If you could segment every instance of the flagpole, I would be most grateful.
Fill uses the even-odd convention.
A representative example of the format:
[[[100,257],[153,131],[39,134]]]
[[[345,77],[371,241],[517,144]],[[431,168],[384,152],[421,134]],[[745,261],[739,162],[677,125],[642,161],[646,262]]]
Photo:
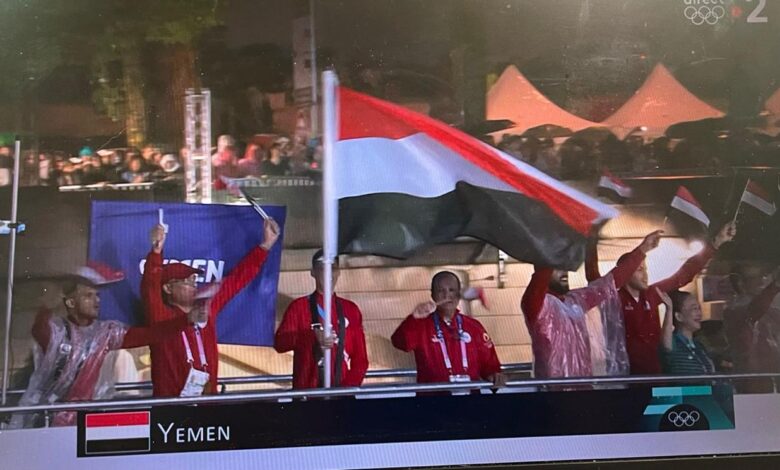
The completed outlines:
[[[21,143],[19,137],[16,137],[14,147],[14,160],[12,190],[11,213],[11,223],[7,277],[6,303],[3,351],[4,349],[2,380],[2,406],[6,406],[9,377],[10,357],[10,343],[14,282],[15,255],[16,249],[17,228],[16,224],[18,223],[17,217],[21,154],[20,147]]]
[[[332,305],[333,289],[332,268],[334,260],[337,255],[338,221],[338,201],[335,191],[335,145],[338,138],[338,105],[336,93],[338,80],[334,71],[323,71],[323,78],[323,189],[323,235],[324,301],[325,317],[323,322],[324,336],[329,337],[332,333]],[[323,385],[326,389],[331,387],[332,350],[324,350],[324,376]]]
[[[736,210],[734,216],[732,220],[732,224],[736,224],[737,222],[738,216],[740,211],[742,200],[750,182],[750,178],[749,177],[743,190],[743,193],[741,193]]]

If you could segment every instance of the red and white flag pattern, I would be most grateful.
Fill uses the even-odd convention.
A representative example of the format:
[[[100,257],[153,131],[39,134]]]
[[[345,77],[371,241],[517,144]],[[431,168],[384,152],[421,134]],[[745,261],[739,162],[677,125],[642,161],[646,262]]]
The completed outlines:
[[[88,261],[86,265],[77,269],[76,274],[77,275],[86,279],[98,286],[109,284],[123,280],[126,277],[122,271],[101,263],[93,261]]]
[[[339,250],[343,253],[366,253],[405,258],[424,247],[450,241],[459,236],[471,236],[488,242],[520,260],[553,266],[577,267],[584,255],[584,244],[593,227],[617,215],[614,209],[552,178],[538,170],[448,125],[404,108],[342,87],[337,87],[338,133],[334,147],[332,196],[338,200],[339,224]],[[333,125],[326,116],[326,126]]]
[[[749,179],[746,187],[740,199],[740,203],[748,204],[766,215],[771,216],[775,214],[776,210],[776,205],[767,191],[757,183]]]
[[[125,453],[136,452],[148,452],[150,448],[150,411],[124,412],[87,414],[84,421],[85,453],[90,455],[99,454]]]
[[[671,203],[671,207],[678,210],[683,213],[696,220],[707,227],[710,225],[710,219],[703,210],[700,204],[685,186],[680,186]]]
[[[631,198],[633,194],[632,188],[629,186],[622,180],[613,175],[605,168],[599,181],[598,187],[615,193],[619,197],[623,199]]]

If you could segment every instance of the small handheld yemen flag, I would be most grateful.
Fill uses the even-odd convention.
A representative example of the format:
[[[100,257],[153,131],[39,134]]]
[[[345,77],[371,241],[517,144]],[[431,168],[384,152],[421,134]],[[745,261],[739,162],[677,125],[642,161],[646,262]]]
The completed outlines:
[[[700,204],[688,190],[684,186],[680,186],[671,203],[671,207],[680,211],[681,212],[694,219],[706,227],[709,227],[710,221],[708,216],[704,212]]]
[[[85,454],[99,454],[145,452],[150,451],[150,411],[141,412],[124,412],[87,414],[84,421],[85,429]]]
[[[624,182],[610,173],[606,168],[604,170],[598,184],[599,192],[611,198],[622,202],[632,196],[632,189]]]
[[[448,125],[393,104],[338,86],[325,87],[324,96],[335,101],[331,115],[325,114],[326,157],[324,181],[326,248],[329,239],[338,237],[338,253],[359,253],[405,258],[428,246],[451,241],[460,236],[470,236],[487,242],[522,261],[570,269],[576,268],[583,261],[586,239],[593,227],[617,215],[617,211],[478,140]],[[331,213],[338,222],[328,222]],[[338,132],[328,133],[335,125]]]
[[[776,212],[776,206],[767,192],[757,183],[751,180],[749,180],[740,200],[740,203],[745,203],[753,207],[766,215],[771,216]]]

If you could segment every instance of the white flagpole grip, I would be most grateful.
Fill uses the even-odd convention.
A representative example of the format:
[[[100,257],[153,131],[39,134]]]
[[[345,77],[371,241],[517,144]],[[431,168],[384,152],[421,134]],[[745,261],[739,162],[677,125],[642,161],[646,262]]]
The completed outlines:
[[[337,255],[338,219],[338,201],[335,189],[335,150],[338,137],[338,112],[337,89],[338,81],[336,75],[333,71],[324,71],[323,76],[323,148],[324,152],[323,161],[323,224],[324,302],[325,317],[323,323],[324,334],[328,338],[332,333],[332,301],[333,295],[332,268],[334,260]],[[323,386],[327,388],[331,387],[332,357],[331,350],[325,350],[324,355],[324,381]]]
[[[0,400],[3,407],[7,404],[7,395],[11,364],[10,359],[11,326],[14,284],[15,255],[16,247],[17,228],[13,227],[10,234],[7,277],[5,318],[4,329],[3,358],[2,385],[2,395]],[[17,215],[20,172],[20,162],[21,158],[20,141],[18,136],[15,141],[14,150],[14,160],[12,190],[11,213],[11,222],[14,224],[18,223]]]

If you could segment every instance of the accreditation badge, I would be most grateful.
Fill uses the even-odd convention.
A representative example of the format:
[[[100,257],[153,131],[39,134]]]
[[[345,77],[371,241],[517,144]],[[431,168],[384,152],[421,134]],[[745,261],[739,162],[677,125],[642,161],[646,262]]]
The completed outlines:
[[[180,394],[180,397],[193,397],[202,396],[205,388],[209,381],[210,375],[206,372],[198,370],[190,366],[190,371]]]

